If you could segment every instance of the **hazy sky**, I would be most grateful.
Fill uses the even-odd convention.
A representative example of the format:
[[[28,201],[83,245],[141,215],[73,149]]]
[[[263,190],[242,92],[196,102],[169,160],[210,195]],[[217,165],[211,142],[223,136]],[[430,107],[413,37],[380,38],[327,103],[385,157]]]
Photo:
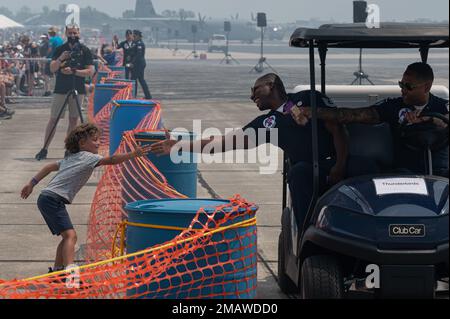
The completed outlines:
[[[297,20],[309,20],[310,18],[333,19],[338,22],[352,22],[353,0],[152,0],[157,13],[167,9],[177,9],[181,8],[219,19],[224,19],[239,13],[241,19],[250,19],[250,12],[266,12],[270,20],[281,22],[293,22]],[[367,0],[369,4],[378,4],[381,9],[381,20],[391,20],[395,19],[399,21],[427,18],[437,20],[448,20],[449,12],[449,0]],[[119,17],[125,9],[134,9],[135,0],[5,0],[0,0],[0,6],[5,6],[15,11],[25,4],[34,10],[39,10],[42,6],[47,5],[51,8],[56,8],[61,3],[74,3],[83,7],[90,5],[113,16]]]

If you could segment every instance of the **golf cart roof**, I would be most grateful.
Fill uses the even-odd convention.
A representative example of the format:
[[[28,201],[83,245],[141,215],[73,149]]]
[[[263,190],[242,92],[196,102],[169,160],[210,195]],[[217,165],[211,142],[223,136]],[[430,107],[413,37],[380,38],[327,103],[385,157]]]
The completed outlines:
[[[429,24],[407,23],[381,23],[379,28],[367,28],[366,23],[356,23],[354,24],[329,24],[323,25],[317,29],[303,28],[298,28],[292,35],[290,41],[290,46],[297,47],[309,47],[309,41],[314,40],[315,46],[322,45],[326,45],[331,48],[419,48],[423,47],[438,48],[449,48],[449,24]]]

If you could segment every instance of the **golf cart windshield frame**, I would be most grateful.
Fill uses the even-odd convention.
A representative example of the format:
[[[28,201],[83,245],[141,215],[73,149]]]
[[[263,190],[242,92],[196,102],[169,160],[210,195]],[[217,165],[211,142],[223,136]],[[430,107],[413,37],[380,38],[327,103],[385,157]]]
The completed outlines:
[[[372,48],[387,49],[418,48],[423,62],[427,62],[429,48],[449,48],[449,24],[422,24],[400,23],[381,23],[379,28],[368,28],[363,22],[354,24],[326,24],[317,29],[301,28],[297,29],[290,38],[290,47],[309,48],[311,101],[312,115],[311,123],[312,127],[313,175],[313,195],[305,221],[305,226],[309,221],[319,196],[318,133],[316,95],[315,54],[314,50],[318,47],[321,69],[321,92],[326,95],[326,57],[328,48]],[[283,210],[287,205],[287,170],[287,159],[285,155],[283,177]]]

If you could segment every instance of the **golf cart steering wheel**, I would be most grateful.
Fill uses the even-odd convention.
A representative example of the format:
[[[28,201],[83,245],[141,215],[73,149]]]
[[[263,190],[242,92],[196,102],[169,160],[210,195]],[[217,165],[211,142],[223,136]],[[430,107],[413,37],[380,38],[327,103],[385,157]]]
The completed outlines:
[[[449,120],[442,114],[434,112],[422,114],[420,117],[436,118],[443,121],[446,125],[446,128],[441,128],[431,122],[427,122],[414,124],[402,124],[400,127],[400,135],[406,146],[413,151],[422,151],[429,148],[432,151],[438,151],[448,146],[449,138]]]

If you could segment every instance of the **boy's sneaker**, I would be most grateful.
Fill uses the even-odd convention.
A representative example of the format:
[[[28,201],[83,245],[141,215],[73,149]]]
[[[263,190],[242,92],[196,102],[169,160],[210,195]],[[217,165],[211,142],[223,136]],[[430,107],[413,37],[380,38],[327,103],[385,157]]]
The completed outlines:
[[[43,149],[38,153],[36,154],[35,159],[39,161],[43,160],[47,158],[48,151],[47,149]]]
[[[52,95],[51,91],[47,91],[42,95],[45,97],[51,96]]]

